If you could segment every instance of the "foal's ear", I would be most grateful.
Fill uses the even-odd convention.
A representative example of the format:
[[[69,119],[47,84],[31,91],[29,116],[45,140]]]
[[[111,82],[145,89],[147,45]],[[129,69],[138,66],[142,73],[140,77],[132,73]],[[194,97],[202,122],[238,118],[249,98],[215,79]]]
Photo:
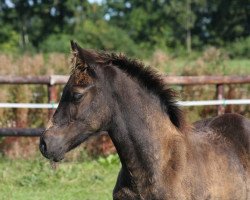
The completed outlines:
[[[72,52],[78,52],[79,47],[77,43],[72,40],[70,42],[71,44],[71,48]]]
[[[97,56],[96,52],[89,50],[84,49],[80,47],[77,43],[72,40],[71,41],[71,49],[74,57],[78,58],[83,64],[90,65],[95,63],[97,58]]]

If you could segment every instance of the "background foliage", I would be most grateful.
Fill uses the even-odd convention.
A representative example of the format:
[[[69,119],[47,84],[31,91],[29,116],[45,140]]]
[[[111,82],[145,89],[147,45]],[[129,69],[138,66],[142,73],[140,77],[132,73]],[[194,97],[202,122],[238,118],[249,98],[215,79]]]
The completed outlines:
[[[106,50],[123,51],[130,55],[141,56],[146,56],[151,53],[156,49],[160,49],[178,54],[194,51],[199,51],[211,45],[227,50],[230,56],[235,57],[250,56],[249,46],[250,22],[250,2],[246,0],[153,0],[146,1],[140,0],[105,0],[101,1],[71,0],[60,1],[32,0],[0,0],[0,50],[6,52],[22,52],[26,51],[39,52],[68,52],[68,43],[69,39],[76,39],[86,47]]]

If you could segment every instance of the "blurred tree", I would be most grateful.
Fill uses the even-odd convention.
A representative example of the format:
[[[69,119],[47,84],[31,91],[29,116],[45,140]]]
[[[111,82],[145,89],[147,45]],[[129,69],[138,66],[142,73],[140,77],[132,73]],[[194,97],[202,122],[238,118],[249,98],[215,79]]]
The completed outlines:
[[[207,0],[203,7],[194,7],[197,18],[195,25],[195,29],[194,32],[199,36],[201,41],[205,44],[210,44],[219,46],[223,46],[227,43],[233,42],[240,38],[247,38],[250,34],[250,0]]]
[[[191,50],[191,31],[195,24],[196,16],[192,9],[193,6],[198,6],[204,4],[204,0],[153,0],[149,1],[135,0],[106,0],[106,6],[107,14],[110,19],[110,22],[124,29],[126,29],[132,38],[139,42],[150,42],[152,45],[170,47],[178,47],[181,43],[181,45],[186,42],[188,52],[192,51]]]
[[[61,33],[65,31],[69,25],[67,19],[73,16],[73,11],[69,10],[67,5],[69,1],[64,1],[32,0],[15,0],[9,1],[1,0],[0,8],[2,13],[1,18],[5,24],[11,25],[13,30],[19,33],[20,37],[20,44],[21,48],[25,50],[29,45],[36,47],[38,47],[38,44],[44,40],[49,35],[53,33]]]
[[[16,52],[18,48],[19,42],[18,34],[17,32],[13,30],[12,26],[10,24],[6,24],[6,23],[4,20],[3,11],[2,11],[4,6],[1,1],[0,4],[0,28],[1,26],[0,33],[0,49],[1,49],[6,52]]]
[[[176,50],[186,48],[189,53],[193,48],[200,49],[205,45],[216,45],[222,47],[227,47],[231,42],[244,41],[250,34],[250,0],[150,0],[146,1],[142,0],[103,0],[101,4],[92,1],[84,0],[67,0],[61,1],[55,0],[51,1],[47,0],[0,0],[0,49],[5,48],[13,49],[13,46],[18,45],[24,50],[31,48],[39,49],[47,51],[52,50],[64,52],[66,47],[66,40],[73,37],[78,39],[83,42],[87,46],[105,49],[120,50],[127,52],[132,52],[130,46],[134,48],[138,46],[152,50],[156,48],[167,50]],[[119,38],[124,38],[120,41],[125,41],[130,45],[118,44]],[[58,43],[62,41],[62,46]]]
[[[64,27],[64,32],[60,34],[55,33],[48,36],[40,45],[40,49],[45,52],[51,52],[56,51],[65,53],[69,51],[69,40],[74,38],[78,40],[86,48],[90,48],[106,50],[121,51],[125,52],[130,55],[137,55],[140,53],[136,53],[137,48],[133,40],[130,39],[127,33],[123,30],[119,28],[113,26],[107,23],[104,19],[104,11],[103,6],[96,3],[91,4],[86,1],[75,0],[66,2],[67,9],[72,11],[72,15],[67,15],[68,31]]]

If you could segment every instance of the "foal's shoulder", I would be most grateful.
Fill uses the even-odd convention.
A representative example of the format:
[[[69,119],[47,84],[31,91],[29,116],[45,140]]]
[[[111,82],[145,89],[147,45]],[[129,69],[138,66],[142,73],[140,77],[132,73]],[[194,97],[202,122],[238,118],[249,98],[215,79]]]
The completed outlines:
[[[226,138],[234,144],[235,144],[235,147],[247,152],[250,153],[250,120],[238,114],[225,114],[219,116],[199,121],[194,123],[194,127],[196,131],[203,132],[207,132],[207,130],[209,130],[221,136]]]

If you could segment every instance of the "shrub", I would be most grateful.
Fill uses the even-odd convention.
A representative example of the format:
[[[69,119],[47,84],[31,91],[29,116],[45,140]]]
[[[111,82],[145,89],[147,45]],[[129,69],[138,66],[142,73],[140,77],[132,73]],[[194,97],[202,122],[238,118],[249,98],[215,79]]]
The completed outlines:
[[[105,50],[123,52],[129,55],[138,55],[140,51],[139,52],[138,48],[133,41],[129,37],[127,33],[121,29],[108,25],[108,23],[102,20],[97,21],[94,23],[95,22],[89,20],[85,20],[83,23],[76,28],[75,35],[76,39],[81,43],[83,47],[87,48],[91,48]]]
[[[68,53],[70,51],[69,42],[69,41],[74,38],[69,36],[70,35],[62,34],[52,34],[40,45],[40,50],[46,53],[51,52],[55,52]]]
[[[5,25],[3,26],[2,24],[0,31],[0,49],[2,52],[9,53],[16,53],[18,52],[19,44],[19,34],[10,27],[12,26]]]
[[[237,40],[237,41],[232,43],[228,45],[227,46],[226,48],[230,56],[233,57],[244,58],[242,57],[249,58],[250,58],[250,36],[246,38],[243,38]]]

